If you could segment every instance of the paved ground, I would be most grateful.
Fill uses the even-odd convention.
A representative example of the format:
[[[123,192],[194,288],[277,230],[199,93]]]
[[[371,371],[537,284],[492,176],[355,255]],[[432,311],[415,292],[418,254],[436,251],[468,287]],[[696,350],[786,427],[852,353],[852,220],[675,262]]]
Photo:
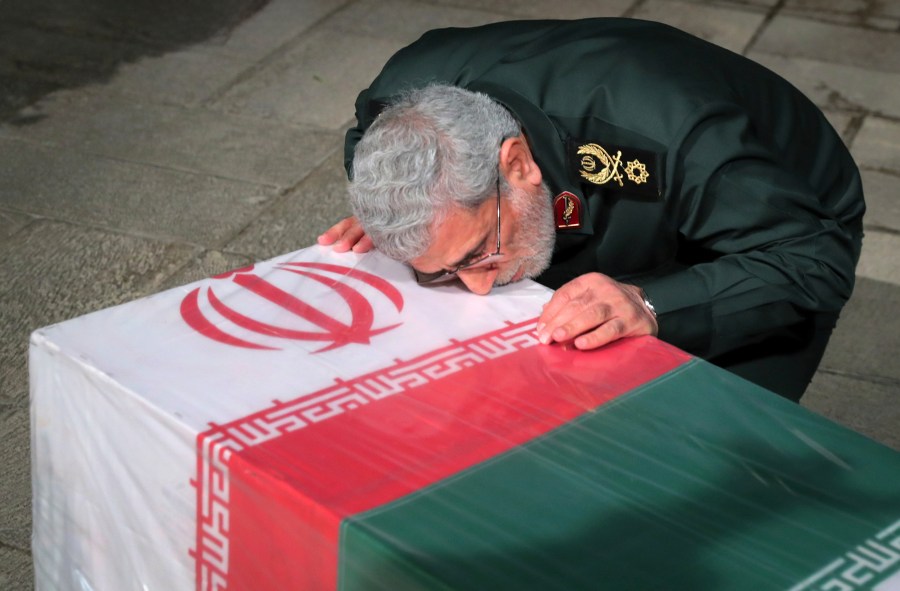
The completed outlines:
[[[900,46],[900,0],[763,0],[705,1],[625,0],[217,0],[206,2],[103,0],[0,2],[0,459],[0,589],[31,589],[27,338],[33,329],[311,244],[318,232],[346,213],[340,151],[355,97],[393,52],[431,27],[469,25],[513,18],[628,16],[667,22],[755,59],[787,77],[819,104],[846,140],[863,171],[870,211],[857,288],[803,405],[900,450],[900,364],[895,361],[900,343]]]

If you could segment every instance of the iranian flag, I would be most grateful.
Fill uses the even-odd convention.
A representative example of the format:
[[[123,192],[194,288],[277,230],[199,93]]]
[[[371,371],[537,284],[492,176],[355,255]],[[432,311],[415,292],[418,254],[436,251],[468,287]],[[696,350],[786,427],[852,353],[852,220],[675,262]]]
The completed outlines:
[[[35,507],[34,555],[38,590],[139,588],[200,590],[323,589],[822,589],[891,588],[900,578],[900,455],[652,337],[630,338],[590,352],[536,342],[535,322],[551,291],[527,280],[477,297],[458,285],[418,287],[408,269],[375,253],[342,255],[314,247],[36,331],[31,343],[32,435]]]

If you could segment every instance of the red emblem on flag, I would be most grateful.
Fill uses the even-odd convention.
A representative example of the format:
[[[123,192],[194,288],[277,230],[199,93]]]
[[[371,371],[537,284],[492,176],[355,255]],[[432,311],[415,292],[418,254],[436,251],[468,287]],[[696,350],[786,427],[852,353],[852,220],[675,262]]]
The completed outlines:
[[[581,203],[579,198],[573,194],[567,191],[561,193],[555,197],[553,206],[556,225],[557,229],[573,228],[577,228],[581,227]]]
[[[299,293],[291,292],[254,273],[253,265],[216,276],[213,279],[229,279],[265,303],[274,304],[279,312],[289,312],[288,318],[300,322],[303,327],[285,326],[285,322],[277,324],[264,318],[257,318],[223,301],[210,286],[197,287],[185,296],[180,307],[181,316],[188,325],[206,337],[221,343],[242,348],[275,350],[279,348],[265,344],[265,339],[248,338],[247,334],[303,341],[319,341],[327,344],[319,352],[337,348],[351,343],[368,344],[372,337],[398,327],[399,323],[374,329],[374,307],[358,288],[367,286],[387,299],[398,312],[402,310],[403,300],[401,293],[385,279],[360,270],[333,264],[310,262],[288,262],[277,265],[271,272],[286,272],[310,279],[315,284],[329,288],[341,299],[327,298],[328,310],[318,309],[298,297]],[[349,318],[338,318],[339,308],[349,314]]]

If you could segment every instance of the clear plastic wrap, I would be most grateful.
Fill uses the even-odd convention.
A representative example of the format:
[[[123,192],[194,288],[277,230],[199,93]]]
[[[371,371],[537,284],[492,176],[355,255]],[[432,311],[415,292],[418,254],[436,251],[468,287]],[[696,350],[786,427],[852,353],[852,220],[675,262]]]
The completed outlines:
[[[533,325],[551,292],[531,281],[497,289],[489,297],[473,296],[457,285],[419,288],[408,269],[377,254],[338,254],[314,247],[34,332],[30,352],[36,581],[38,591],[151,589],[654,589],[851,589],[900,586],[900,455],[651,337],[624,340],[590,353],[536,343]]]

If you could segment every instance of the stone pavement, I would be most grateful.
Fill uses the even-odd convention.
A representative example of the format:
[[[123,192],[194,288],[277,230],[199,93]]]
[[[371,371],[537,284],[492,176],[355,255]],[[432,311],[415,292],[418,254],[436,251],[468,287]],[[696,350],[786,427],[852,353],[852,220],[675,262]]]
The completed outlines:
[[[222,0],[195,2],[131,0],[34,0],[0,3],[0,460],[0,590],[32,589],[27,346],[29,333],[37,328],[309,245],[321,230],[347,213],[341,155],[343,131],[352,119],[354,99],[394,51],[434,27],[474,25],[513,18],[572,18],[592,16],[625,16],[664,21],[752,58],[787,77],[824,109],[862,167],[869,209],[858,283],[803,405],[900,450],[900,364],[895,360],[900,342],[900,84],[900,0],[554,0]]]

